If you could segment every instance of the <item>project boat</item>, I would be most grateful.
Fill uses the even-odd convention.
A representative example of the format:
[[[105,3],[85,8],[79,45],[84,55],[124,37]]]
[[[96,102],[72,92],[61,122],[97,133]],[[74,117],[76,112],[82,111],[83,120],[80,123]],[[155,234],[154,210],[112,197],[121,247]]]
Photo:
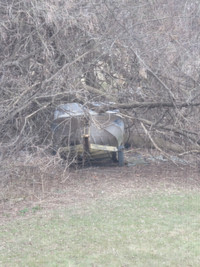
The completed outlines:
[[[101,150],[118,151],[123,145],[124,135],[124,123],[122,118],[120,115],[118,110],[110,111],[103,113],[98,113],[78,103],[66,103],[68,104],[63,104],[57,107],[54,113],[53,130],[53,140],[54,150],[57,151],[61,147],[74,147],[83,144],[83,138],[87,136],[89,144],[97,149]]]

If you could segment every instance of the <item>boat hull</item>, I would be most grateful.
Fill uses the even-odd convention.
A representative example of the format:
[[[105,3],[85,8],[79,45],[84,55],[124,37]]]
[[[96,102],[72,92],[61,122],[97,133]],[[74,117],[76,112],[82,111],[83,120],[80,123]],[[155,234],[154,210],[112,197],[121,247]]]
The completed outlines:
[[[86,134],[89,135],[89,142],[93,144],[112,146],[118,147],[123,144],[124,132],[124,123],[121,117],[116,114],[105,113],[103,114],[90,115],[88,120],[83,116],[70,117],[66,117],[58,118],[54,120],[53,134],[53,139],[54,147],[56,150],[60,147],[72,146],[82,144],[83,140],[83,136]]]

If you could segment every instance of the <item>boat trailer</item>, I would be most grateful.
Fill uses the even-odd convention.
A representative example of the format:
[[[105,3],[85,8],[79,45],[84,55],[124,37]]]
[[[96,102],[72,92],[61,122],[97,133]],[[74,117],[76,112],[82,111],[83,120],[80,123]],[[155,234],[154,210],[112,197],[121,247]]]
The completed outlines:
[[[81,161],[83,165],[88,162],[93,162],[99,160],[106,160],[106,158],[112,159],[113,162],[118,162],[119,166],[124,166],[124,148],[123,144],[124,134],[124,124],[122,119],[119,115],[117,111],[112,111],[101,114],[95,112],[87,109],[87,115],[84,108],[81,104],[75,103],[67,103],[69,104],[60,105],[56,110],[54,114],[53,141],[54,140],[55,151],[58,152],[61,157],[67,159],[75,159]]]

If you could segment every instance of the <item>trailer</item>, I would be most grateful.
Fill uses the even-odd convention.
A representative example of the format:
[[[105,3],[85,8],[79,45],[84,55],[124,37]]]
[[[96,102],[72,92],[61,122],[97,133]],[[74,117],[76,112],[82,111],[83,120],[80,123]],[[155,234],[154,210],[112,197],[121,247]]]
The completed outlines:
[[[53,144],[54,150],[59,152],[63,156],[69,156],[76,157],[84,162],[89,161],[95,161],[110,158],[114,161],[118,161],[120,167],[124,165],[124,148],[123,144],[124,138],[124,122],[117,110],[105,112],[101,114],[89,109],[78,103],[66,103],[68,104],[63,104],[57,107],[54,114],[54,118],[52,130],[53,130]]]

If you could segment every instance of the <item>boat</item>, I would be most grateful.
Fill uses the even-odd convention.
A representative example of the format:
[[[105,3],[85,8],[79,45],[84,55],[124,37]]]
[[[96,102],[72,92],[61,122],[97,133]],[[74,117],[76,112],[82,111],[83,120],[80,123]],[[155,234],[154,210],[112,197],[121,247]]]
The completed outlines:
[[[53,142],[54,150],[56,151],[61,148],[71,149],[74,148],[80,149],[84,153],[84,144],[87,138],[88,148],[88,152],[95,151],[105,151],[114,152],[122,151],[123,144],[124,138],[124,123],[122,118],[120,115],[118,110],[111,111],[107,111],[104,113],[98,113],[88,108],[81,104],[77,103],[66,103],[58,106],[54,113],[54,117],[52,129],[53,131]]]

